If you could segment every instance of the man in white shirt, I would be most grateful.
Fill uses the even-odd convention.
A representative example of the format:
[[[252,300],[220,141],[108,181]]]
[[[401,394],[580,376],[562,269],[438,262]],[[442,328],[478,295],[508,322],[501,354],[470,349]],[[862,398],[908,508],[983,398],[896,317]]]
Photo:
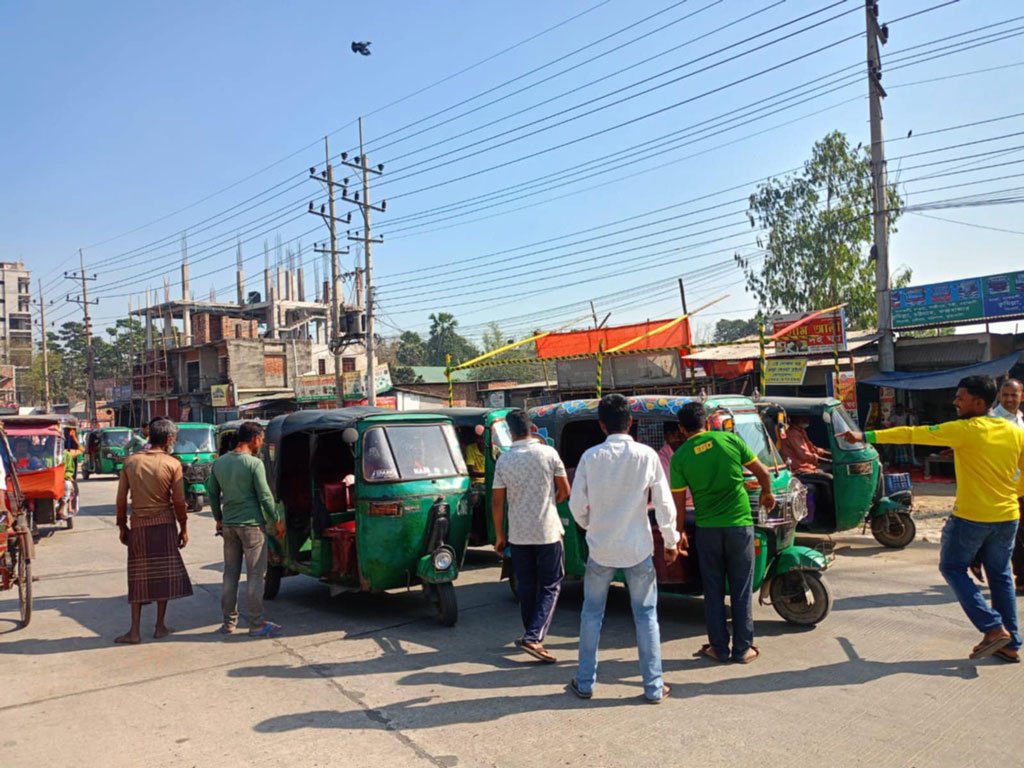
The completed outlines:
[[[542,645],[552,621],[564,574],[563,530],[556,504],[568,498],[570,490],[564,466],[557,452],[531,436],[531,423],[525,411],[516,409],[506,415],[506,423],[514,440],[510,449],[499,457],[495,466],[491,500],[497,552],[503,555],[509,544],[525,634],[515,642],[524,652],[551,664],[557,660]],[[506,497],[508,501],[508,535],[505,534],[505,507]]]
[[[649,498],[664,542],[664,552],[655,554],[670,564],[677,560],[679,537],[676,528],[676,512],[668,482],[657,454],[652,448],[634,441],[629,433],[632,422],[628,400],[621,395],[613,394],[603,397],[598,408],[600,426],[607,436],[606,441],[584,452],[576,471],[569,503],[574,519],[585,529],[589,553],[584,580],[584,600],[581,615],[578,670],[569,687],[576,695],[587,700],[592,697],[597,671],[597,653],[608,590],[618,569],[625,574],[636,628],[639,659],[645,698],[649,703],[658,703],[671,693],[663,682],[652,533],[647,512]]]
[[[992,410],[992,415],[1007,420],[1024,430],[1024,418],[1020,410],[1022,399],[1024,395],[1024,385],[1017,379],[1007,378],[1001,386],[998,397],[999,402]],[[1015,540],[1015,544],[1012,556],[1012,568],[1015,579],[1015,590],[1017,595],[1024,595],[1024,529],[1019,522]],[[972,571],[978,576],[981,568],[972,567]],[[1019,501],[1024,514],[1024,498]]]

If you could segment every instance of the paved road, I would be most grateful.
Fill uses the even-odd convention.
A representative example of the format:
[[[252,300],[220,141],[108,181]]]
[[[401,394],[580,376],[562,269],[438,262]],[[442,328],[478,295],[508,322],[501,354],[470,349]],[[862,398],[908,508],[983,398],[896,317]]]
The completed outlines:
[[[269,613],[287,628],[281,639],[260,641],[214,634],[219,622],[219,543],[208,515],[194,517],[186,560],[197,590],[192,598],[172,603],[168,618],[177,635],[135,647],[112,646],[111,639],[127,628],[123,547],[117,541],[113,520],[114,481],[96,478],[83,484],[84,511],[73,531],[58,531],[37,546],[36,614],[29,629],[15,630],[12,593],[0,593],[0,746],[4,768],[27,766],[503,766],[790,766],[796,761],[839,766],[961,766],[1021,765],[1024,670],[994,661],[970,662],[965,657],[976,638],[936,572],[936,544],[920,543],[901,553],[882,551],[868,538],[855,535],[837,538],[838,559],[829,577],[836,597],[834,612],[820,628],[800,632],[784,624],[769,607],[755,610],[762,658],[750,666],[717,666],[692,658],[703,637],[701,601],[667,597],[660,602],[666,673],[675,695],[658,708],[641,704],[629,604],[621,590],[610,601],[596,698],[582,703],[563,689],[572,673],[581,590],[569,586],[563,597],[549,643],[561,663],[541,666],[514,651],[519,614],[489,555],[476,552],[457,589],[462,616],[454,630],[437,626],[419,593],[329,596],[326,588],[306,577],[287,578]],[[143,616],[151,633],[152,607]]]

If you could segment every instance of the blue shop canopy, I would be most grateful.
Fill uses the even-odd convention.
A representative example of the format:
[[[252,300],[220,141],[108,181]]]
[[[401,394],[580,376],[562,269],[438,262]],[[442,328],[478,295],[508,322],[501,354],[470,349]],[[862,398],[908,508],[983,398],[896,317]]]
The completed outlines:
[[[880,373],[863,381],[862,383],[907,390],[925,390],[955,388],[962,378],[972,375],[984,375],[996,377],[1006,374],[1019,360],[1021,352],[1015,352],[1009,355],[991,361],[937,371],[921,372],[903,372],[897,371]]]

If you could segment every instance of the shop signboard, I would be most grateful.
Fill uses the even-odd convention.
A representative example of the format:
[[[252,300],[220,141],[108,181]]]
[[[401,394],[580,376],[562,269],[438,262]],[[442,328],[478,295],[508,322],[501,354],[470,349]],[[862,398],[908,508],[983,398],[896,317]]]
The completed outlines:
[[[893,328],[900,329],[946,326],[1024,318],[1024,272],[1019,271],[895,289],[891,293]]]
[[[802,386],[805,376],[808,362],[806,358],[792,358],[788,357],[780,358],[766,358],[765,365],[765,386],[771,385],[784,386]]]
[[[323,402],[332,403],[336,400],[334,375],[308,375],[298,377],[295,389],[297,403],[316,403]],[[366,371],[343,373],[343,397],[345,401],[366,399]],[[384,364],[375,369],[376,394],[391,390],[393,386],[388,365]]]
[[[847,338],[845,324],[845,312],[840,310],[811,319],[788,331],[782,336],[775,339],[775,355],[807,355],[831,353],[837,350],[843,353],[847,348]],[[771,334],[774,336],[814,313],[808,312],[774,316],[771,321]]]
[[[842,371],[838,373],[833,372],[831,377],[833,396],[842,402],[843,406],[854,422],[858,423],[858,410],[856,388],[856,378],[854,373],[850,371]]]
[[[362,371],[343,373],[344,400],[357,400],[365,398],[368,390],[367,385],[367,371]],[[393,387],[388,364],[383,364],[376,367],[374,372],[375,386],[375,393],[379,394],[388,391]]]

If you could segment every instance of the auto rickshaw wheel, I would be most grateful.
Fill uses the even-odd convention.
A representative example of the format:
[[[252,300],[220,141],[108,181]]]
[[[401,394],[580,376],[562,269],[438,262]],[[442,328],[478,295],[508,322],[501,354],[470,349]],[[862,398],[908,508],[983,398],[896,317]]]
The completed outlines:
[[[278,565],[268,565],[265,580],[263,596],[265,600],[273,600],[277,595],[279,591],[283,574],[283,568]]]
[[[789,623],[801,626],[813,626],[824,620],[831,611],[832,603],[832,592],[821,573],[814,571],[791,571],[773,578],[770,588],[771,604],[782,618]]]
[[[32,581],[31,562],[26,555],[26,549],[21,536],[17,548],[17,573],[21,627],[27,627],[30,622],[32,613]]]
[[[434,584],[424,584],[424,589],[427,596],[437,613],[438,621],[442,626],[451,627],[457,623],[458,615],[457,602],[453,583],[448,582]]]
[[[898,512],[880,515],[872,519],[871,524],[872,534],[879,543],[888,548],[901,549],[909,545],[916,538],[916,525],[910,512]]]

